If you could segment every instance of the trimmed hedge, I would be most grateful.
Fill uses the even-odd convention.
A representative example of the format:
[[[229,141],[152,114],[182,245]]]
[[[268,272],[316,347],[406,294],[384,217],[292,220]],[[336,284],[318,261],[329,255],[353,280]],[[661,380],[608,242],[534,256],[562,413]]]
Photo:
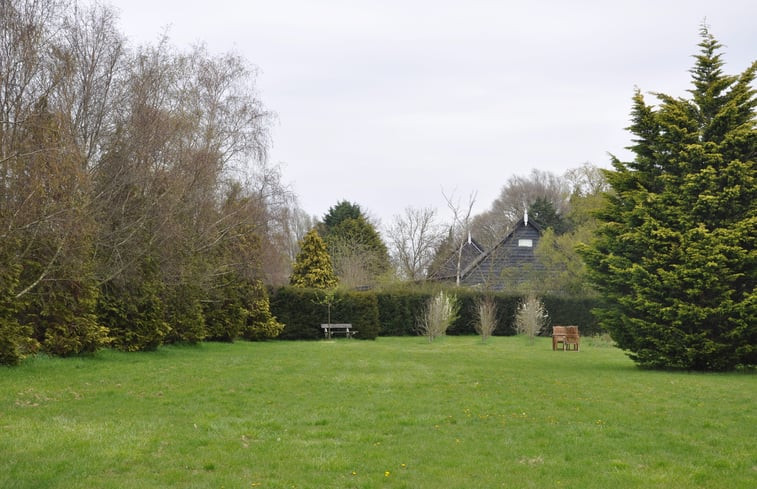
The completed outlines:
[[[589,336],[599,334],[603,332],[597,320],[591,311],[599,305],[599,299],[593,298],[566,298],[562,297],[544,296],[542,300],[549,315],[548,324],[551,333],[551,325],[578,325],[581,336]]]
[[[475,329],[477,320],[477,301],[485,297],[487,294],[477,290],[470,290],[460,289],[455,291],[460,304],[460,314],[456,322],[448,329],[447,334],[452,335],[465,335],[469,334],[473,335],[477,334]],[[493,334],[499,336],[508,336],[516,334],[513,325],[515,312],[520,298],[519,296],[500,294],[488,294],[493,297],[497,308],[497,325]]]
[[[319,325],[328,322],[328,306],[326,302],[326,293],[322,290],[291,287],[284,287],[275,291],[270,298],[271,311],[276,318],[285,325],[283,330],[279,336],[280,339],[318,339],[323,337],[323,331]],[[367,292],[336,291],[331,308],[331,323],[351,323],[358,332],[355,338],[364,339],[375,339],[379,334],[379,323],[378,304],[375,294]]]
[[[380,291],[376,293],[378,306],[381,336],[403,336],[416,335],[419,316],[425,305],[432,294],[426,291]]]
[[[417,328],[418,320],[429,299],[435,294],[435,290],[400,288],[365,292],[336,291],[331,309],[331,323],[352,323],[359,332],[356,338],[373,339],[379,336],[409,336],[418,334]],[[327,295],[323,290],[288,287],[283,287],[271,293],[271,310],[280,322],[284,323],[285,327],[279,338],[284,339],[320,339],[324,335],[319,325],[328,321]],[[542,297],[549,316],[545,330],[550,330],[553,324],[578,325],[583,336],[602,332],[591,312],[597,304],[596,299],[551,297]],[[475,335],[476,301],[485,296],[485,292],[461,288],[452,290],[460,303],[460,315],[447,331],[448,335]],[[493,335],[506,336],[515,335],[514,320],[517,308],[523,296],[498,293],[492,295],[497,306],[497,325]]]

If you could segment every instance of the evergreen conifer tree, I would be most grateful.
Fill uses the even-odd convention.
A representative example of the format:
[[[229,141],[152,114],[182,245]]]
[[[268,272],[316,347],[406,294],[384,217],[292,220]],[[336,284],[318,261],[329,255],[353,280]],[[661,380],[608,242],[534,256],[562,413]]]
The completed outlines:
[[[337,280],[334,274],[330,256],[327,252],[325,244],[316,230],[312,229],[305,236],[302,241],[300,249],[293,267],[293,271],[290,280],[291,285],[298,287],[327,289],[337,286]]]
[[[344,286],[351,287],[367,286],[375,283],[377,278],[387,272],[391,266],[388,250],[379,233],[363,212],[359,205],[346,201],[342,201],[330,208],[328,213],[324,216],[322,225],[323,237],[335,271],[340,283]]]
[[[613,161],[614,169],[606,174],[613,191],[598,216],[601,222],[595,242],[582,250],[593,282],[606,301],[599,311],[601,323],[638,364],[649,367],[724,370],[757,364],[757,297],[754,290],[757,279],[757,131],[755,123],[755,62],[738,77],[722,74],[721,46],[704,26],[701,31],[700,53],[692,70],[693,86],[690,100],[657,93],[658,107],[647,105],[638,89],[633,97],[632,124],[634,162]]]
[[[18,311],[21,306],[20,301],[16,299],[14,292],[18,286],[18,279],[21,267],[13,263],[9,247],[0,247],[0,365],[16,365],[24,359],[27,354],[36,351],[39,343],[32,338],[33,331],[30,326],[20,324],[17,317]]]
[[[284,324],[280,323],[273,315],[271,311],[269,297],[265,287],[262,282],[258,280],[249,284],[246,296],[246,305],[248,313],[245,324],[241,330],[241,336],[245,339],[253,341],[258,341],[275,338],[284,330]]]

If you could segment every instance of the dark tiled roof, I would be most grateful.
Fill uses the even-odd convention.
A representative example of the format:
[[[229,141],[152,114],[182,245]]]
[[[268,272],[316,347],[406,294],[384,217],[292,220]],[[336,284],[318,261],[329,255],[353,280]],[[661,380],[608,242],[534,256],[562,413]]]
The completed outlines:
[[[469,239],[463,243],[462,252],[460,258],[460,268],[464,271],[471,264],[479,259],[484,253],[483,247],[473,239]],[[459,245],[448,259],[444,262],[440,268],[431,274],[430,278],[433,280],[455,280],[457,273],[457,264]]]
[[[515,226],[511,232],[506,236],[493,248],[485,252],[481,252],[471,260],[467,261],[463,260],[464,265],[461,280],[462,285],[484,287],[494,290],[500,290],[517,286],[532,278],[534,272],[544,271],[544,267],[536,258],[534,253],[542,233],[540,226],[532,221],[521,220]],[[447,275],[437,274],[431,278],[441,280],[455,279],[455,272],[456,254],[444,264],[450,264],[451,268],[441,268],[452,273]],[[521,246],[529,241],[521,240],[530,240],[531,246]]]

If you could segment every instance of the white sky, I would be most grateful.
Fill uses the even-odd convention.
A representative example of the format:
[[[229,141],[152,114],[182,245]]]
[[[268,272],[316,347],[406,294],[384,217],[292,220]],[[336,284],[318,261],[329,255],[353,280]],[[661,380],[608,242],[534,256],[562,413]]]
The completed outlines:
[[[535,168],[560,174],[585,162],[609,166],[609,152],[627,160],[630,137],[626,130],[634,87],[685,97],[703,20],[725,48],[726,74],[741,73],[757,56],[757,1],[751,0],[559,1],[343,0],[109,0],[120,12],[122,30],[133,45],[156,41],[166,27],[173,44],[182,49],[202,41],[211,53],[236,52],[260,68],[258,88],[262,102],[279,116],[273,130],[272,163],[282,163],[284,180],[290,183],[305,211],[319,217],[342,198],[353,202],[386,225],[406,207],[436,207],[444,220],[450,217],[441,190],[465,200],[471,192],[478,192],[475,213],[487,210],[510,175],[525,175]]]

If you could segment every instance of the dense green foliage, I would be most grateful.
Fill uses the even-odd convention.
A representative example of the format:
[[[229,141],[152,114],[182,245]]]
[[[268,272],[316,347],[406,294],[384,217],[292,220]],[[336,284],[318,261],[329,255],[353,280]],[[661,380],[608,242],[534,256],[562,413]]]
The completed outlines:
[[[292,203],[280,181],[280,173],[267,165],[269,115],[256,95],[254,70],[236,54],[212,55],[200,46],[179,52],[165,38],[157,44],[126,50],[126,40],[116,25],[118,15],[111,7],[98,3],[84,6],[70,0],[4,1],[0,7],[0,320],[0,364],[15,364],[35,349],[58,356],[89,354],[106,345],[125,350],[152,350],[165,343],[196,343],[206,338],[269,337],[280,327],[270,316],[265,294],[259,292],[261,280],[280,283],[288,272],[288,256],[282,245],[292,237],[285,224]]]
[[[355,337],[361,339],[374,339],[379,335],[380,329],[378,303],[375,295],[369,292],[364,292],[337,290],[328,292],[318,289],[309,289],[294,287],[284,287],[277,290],[270,299],[271,311],[285,326],[279,337],[283,339],[314,339],[323,338],[323,331],[319,325],[329,322],[329,313],[331,323],[350,323],[359,332]]]
[[[277,320],[273,315],[271,311],[269,298],[267,290],[261,281],[256,281],[248,286],[246,295],[244,293],[244,303],[247,314],[246,320],[241,330],[241,337],[247,340],[256,341],[270,339],[278,337],[283,330],[285,325]]]
[[[529,217],[538,223],[544,229],[552,229],[556,234],[561,234],[568,230],[569,224],[564,216],[557,213],[554,203],[545,197],[541,196],[535,199],[534,202],[529,205],[528,212]]]
[[[339,202],[335,205],[329,208],[328,212],[324,215],[322,223],[325,231],[324,234],[328,235],[333,230],[345,221],[363,218],[365,218],[364,214],[361,208],[358,204],[344,200]]]
[[[369,220],[358,204],[342,201],[335,206],[331,207],[324,217],[321,227],[326,245],[339,281],[344,287],[357,288],[375,285],[380,277],[390,270],[390,260],[388,250],[375,226]]]
[[[207,339],[213,341],[235,341],[246,324],[249,314],[244,304],[245,296],[249,291],[239,282],[233,281],[228,283],[220,284],[203,304],[203,310],[207,335]]]
[[[138,283],[112,282],[103,287],[98,302],[98,315],[100,322],[108,328],[115,348],[128,351],[154,350],[163,343],[171,328],[165,320],[165,307],[160,297],[163,286],[155,279],[155,268],[148,263],[143,265],[142,281]]]
[[[594,214],[603,206],[605,192],[610,191],[606,179],[599,168],[586,164],[581,167],[570,171],[566,174],[571,183],[572,189],[569,201],[570,206],[566,216],[562,219],[563,227],[561,233],[550,227],[544,231],[535,250],[536,257],[544,267],[535,281],[529,284],[537,294],[548,296],[575,297],[590,297],[596,294],[587,277],[587,271],[585,263],[578,251],[578,247],[591,241],[599,222]]]
[[[427,291],[403,288],[396,290],[385,290],[377,291],[376,295],[379,313],[380,328],[380,336],[404,336],[417,334],[416,327],[420,313],[431,294]]]
[[[316,229],[311,229],[304,237],[300,245],[300,250],[295,261],[290,279],[290,285],[297,287],[327,289],[337,286],[337,280],[333,270],[331,258],[326,250],[326,246]]]
[[[7,257],[11,250],[0,248],[0,365],[17,365],[26,355],[35,351],[38,345],[36,341],[32,339],[32,327],[20,324],[17,315],[20,304],[11,292],[17,288],[20,267],[8,261]]]
[[[436,294],[437,290],[401,287],[362,292],[328,291],[290,287],[284,287],[275,291],[271,298],[271,309],[274,315],[287,325],[279,338],[286,339],[318,339],[324,337],[318,325],[328,322],[329,302],[331,306],[331,323],[345,322],[360,325],[358,338],[372,338],[378,336],[411,336],[419,334],[418,325],[428,301]],[[496,327],[493,334],[500,336],[515,334],[514,325],[515,313],[522,296],[506,294],[491,294],[463,288],[456,288],[453,292],[460,306],[459,315],[446,331],[447,335],[476,335],[477,304],[481,298],[491,295],[497,308]],[[545,296],[543,300],[549,314],[548,326],[555,324],[578,324],[582,335],[593,335],[601,332],[591,310],[598,305],[597,299]],[[356,301],[363,301],[360,307],[355,306]]]
[[[207,335],[206,320],[203,310],[202,299],[208,300],[200,287],[196,284],[182,283],[169,288],[163,299],[166,311],[166,322],[172,327],[165,339],[165,343],[196,343],[205,339]]]
[[[634,136],[634,162],[613,161],[615,169],[606,173],[613,190],[599,216],[601,223],[595,243],[583,252],[592,278],[605,301],[598,313],[602,324],[639,365],[651,367],[673,367],[703,370],[725,370],[757,363],[757,172],[755,157],[757,146],[755,81],[756,62],[739,76],[723,75],[719,42],[703,27],[700,53],[696,58],[690,100],[657,93],[658,107],[647,105],[641,93],[635,93],[630,131]]]

